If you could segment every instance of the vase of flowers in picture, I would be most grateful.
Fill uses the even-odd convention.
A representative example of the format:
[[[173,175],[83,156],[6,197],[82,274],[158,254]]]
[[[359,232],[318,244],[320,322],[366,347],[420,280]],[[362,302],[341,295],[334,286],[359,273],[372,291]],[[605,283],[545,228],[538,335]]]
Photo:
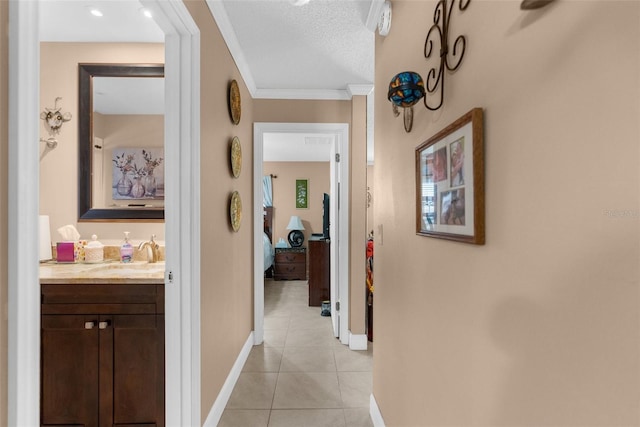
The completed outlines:
[[[133,184],[131,188],[131,192],[130,193],[131,197],[138,199],[143,197],[145,194],[145,188],[142,182],[143,177],[143,173],[134,166]]]
[[[163,159],[160,157],[154,159],[151,154],[151,153],[145,150],[142,150],[143,157],[145,162],[144,170],[145,174],[142,180],[143,185],[145,190],[144,197],[155,197],[157,189],[157,185],[156,178],[154,175],[154,169],[160,165]]]
[[[121,172],[121,176],[117,183],[116,188],[118,194],[122,196],[126,196],[130,195],[133,185],[132,181],[128,178],[128,173],[133,170],[133,162],[134,158],[133,154],[129,154],[125,155],[124,152],[121,156],[116,155],[116,159],[113,159],[114,164]]]

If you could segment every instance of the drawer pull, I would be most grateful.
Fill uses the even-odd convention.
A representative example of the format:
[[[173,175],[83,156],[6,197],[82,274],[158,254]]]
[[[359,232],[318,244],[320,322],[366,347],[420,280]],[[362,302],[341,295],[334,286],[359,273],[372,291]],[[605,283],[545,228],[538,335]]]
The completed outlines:
[[[103,321],[99,322],[99,329],[106,329],[109,325],[110,327],[110,321],[106,320],[108,321]]]
[[[85,329],[92,329],[96,326],[96,322],[94,321],[88,321],[87,323],[86,321],[84,325]]]

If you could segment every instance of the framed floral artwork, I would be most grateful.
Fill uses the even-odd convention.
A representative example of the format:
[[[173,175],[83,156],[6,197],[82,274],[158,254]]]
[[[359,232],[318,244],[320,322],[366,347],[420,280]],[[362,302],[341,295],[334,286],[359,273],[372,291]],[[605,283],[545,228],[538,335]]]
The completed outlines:
[[[112,199],[117,200],[164,200],[164,179],[163,148],[115,148],[112,153]]]
[[[420,235],[481,245],[485,243],[484,158],[483,121],[483,109],[474,108],[416,148],[415,153],[416,175],[416,233]]]
[[[295,199],[296,209],[308,209],[308,179],[296,179],[295,188]]]

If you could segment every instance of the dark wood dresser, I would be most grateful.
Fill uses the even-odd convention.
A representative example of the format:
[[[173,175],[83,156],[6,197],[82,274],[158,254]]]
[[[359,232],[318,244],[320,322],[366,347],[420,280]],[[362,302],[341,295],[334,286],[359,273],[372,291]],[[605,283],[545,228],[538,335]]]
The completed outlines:
[[[296,247],[294,248],[275,248],[274,271],[274,280],[306,280],[306,247]]]
[[[323,300],[330,300],[330,241],[318,239],[310,239],[309,244],[309,306],[321,306]]]

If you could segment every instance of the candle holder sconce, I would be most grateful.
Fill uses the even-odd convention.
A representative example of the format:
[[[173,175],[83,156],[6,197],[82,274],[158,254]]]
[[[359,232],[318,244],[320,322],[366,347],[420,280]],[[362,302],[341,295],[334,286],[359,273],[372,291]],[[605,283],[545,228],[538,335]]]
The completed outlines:
[[[404,108],[404,127],[406,132],[411,132],[413,120],[413,106],[422,98],[426,108],[432,111],[438,110],[443,104],[444,98],[445,71],[454,72],[460,67],[466,48],[466,38],[463,34],[457,37],[450,47],[449,42],[449,35],[450,21],[454,6],[456,2],[460,11],[466,10],[472,0],[441,0],[437,3],[434,13],[433,24],[428,31],[424,47],[424,56],[428,60],[436,50],[434,42],[439,41],[440,46],[439,53],[440,60],[438,66],[430,69],[425,80],[417,73],[412,71],[404,71],[393,77],[389,86],[388,99],[392,102],[394,115],[398,117],[399,113],[398,107]],[[435,103],[429,103],[430,98],[435,98]]]

